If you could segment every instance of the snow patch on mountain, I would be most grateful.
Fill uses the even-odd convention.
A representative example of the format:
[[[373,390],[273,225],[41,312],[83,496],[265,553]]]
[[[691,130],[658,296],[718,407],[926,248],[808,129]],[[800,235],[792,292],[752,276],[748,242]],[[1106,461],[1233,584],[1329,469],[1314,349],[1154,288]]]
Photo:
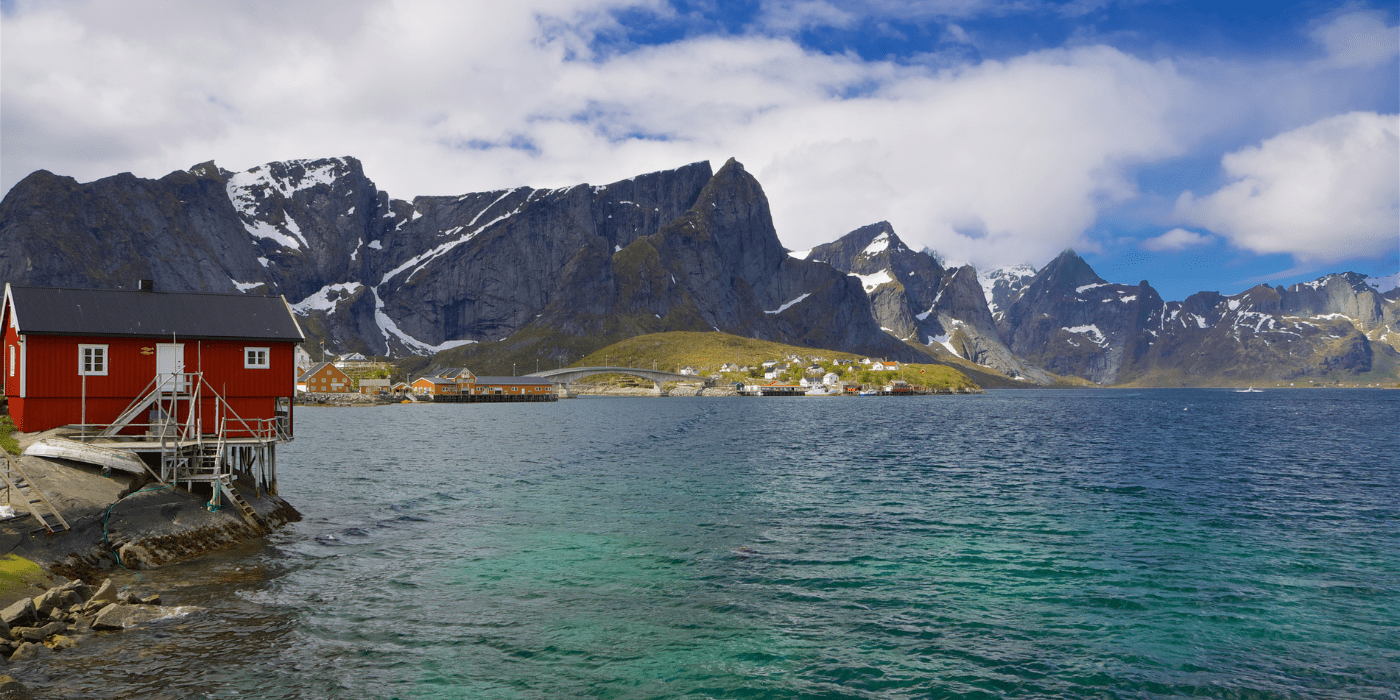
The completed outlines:
[[[804,293],[798,297],[780,306],[778,309],[769,311],[765,310],[765,314],[778,314],[809,297],[811,293]]]
[[[390,342],[395,339],[416,353],[429,355],[478,342],[473,340],[451,340],[435,345],[421,341],[403,332],[384,310],[384,302],[380,298],[375,288],[369,289],[375,301],[375,320],[386,342]]]
[[[313,311],[333,311],[340,301],[351,296],[363,286],[360,282],[349,282],[337,284],[327,285],[296,304],[290,306],[296,314],[305,315]]]
[[[868,275],[859,275],[851,272],[848,276],[857,277],[860,281],[865,292],[869,293],[881,285],[893,282],[894,278],[890,275],[890,271],[887,269]]]
[[[1400,272],[1382,277],[1368,277],[1364,280],[1366,285],[1370,287],[1377,293],[1383,294],[1400,287]]]
[[[873,239],[861,253],[863,255],[872,256],[884,251],[888,248],[890,240],[888,233],[881,233]]]

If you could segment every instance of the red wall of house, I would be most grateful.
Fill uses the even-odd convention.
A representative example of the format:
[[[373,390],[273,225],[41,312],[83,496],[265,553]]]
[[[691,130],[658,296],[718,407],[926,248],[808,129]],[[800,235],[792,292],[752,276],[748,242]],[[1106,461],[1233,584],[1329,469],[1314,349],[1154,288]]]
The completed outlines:
[[[86,398],[86,423],[111,423],[134,399],[148,391],[156,370],[155,345],[163,340],[149,339],[43,336],[26,336],[25,398],[19,398],[19,376],[10,379],[7,367],[5,387],[16,426],[28,433],[83,421],[84,394]],[[288,342],[183,340],[185,372],[204,372],[205,382],[225,398],[241,418],[274,418],[275,397],[292,397],[295,390],[294,344]],[[107,345],[108,375],[86,377],[86,387],[78,369],[80,344]],[[269,367],[265,369],[244,368],[244,347],[269,347]],[[214,421],[212,397],[201,406],[205,421]],[[4,336],[6,347],[13,342],[13,330],[7,328]]]

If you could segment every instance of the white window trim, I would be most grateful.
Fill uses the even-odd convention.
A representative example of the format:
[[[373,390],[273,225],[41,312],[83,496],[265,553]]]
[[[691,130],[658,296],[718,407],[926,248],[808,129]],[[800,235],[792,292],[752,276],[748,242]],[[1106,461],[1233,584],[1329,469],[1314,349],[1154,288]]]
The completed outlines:
[[[17,350],[15,345],[8,345],[8,360],[7,365],[9,377],[15,377],[17,374]]]
[[[109,346],[104,344],[80,344],[78,347],[78,374],[88,376],[107,376],[110,365],[110,359]],[[84,369],[85,363],[85,355],[87,350],[100,350],[102,358],[102,369],[99,371],[90,371]]]
[[[270,347],[249,346],[243,349],[244,357],[244,368],[259,369],[270,369]],[[264,364],[254,364],[249,362],[249,352],[259,351],[263,354]]]

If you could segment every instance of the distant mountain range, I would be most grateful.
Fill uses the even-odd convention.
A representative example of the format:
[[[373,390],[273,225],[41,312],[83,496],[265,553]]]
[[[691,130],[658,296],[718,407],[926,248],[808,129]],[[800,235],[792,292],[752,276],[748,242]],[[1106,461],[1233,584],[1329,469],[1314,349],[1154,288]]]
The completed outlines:
[[[980,272],[968,266],[948,268],[931,252],[910,250],[887,222],[871,224],[809,251],[787,252],[779,242],[760,183],[733,159],[714,173],[706,161],[604,185],[542,190],[525,188],[402,201],[378,190],[353,157],[271,163],[236,174],[206,163],[152,181],[123,174],[84,184],[40,170],[19,182],[0,203],[0,279],[16,284],[94,288],[132,288],[138,279],[154,279],[158,289],[283,294],[314,339],[329,351],[395,356],[428,355],[474,343],[561,363],[628,337],[664,331],[717,330],[741,336],[907,361],[937,360],[1040,385],[1075,376],[1100,384],[1185,385],[1295,380],[1394,381],[1400,364],[1400,290],[1351,272],[1289,288],[1260,286],[1231,297],[1203,291],[1181,302],[1164,302],[1145,280],[1136,286],[1107,283],[1071,250],[1037,271],[1027,265]]]

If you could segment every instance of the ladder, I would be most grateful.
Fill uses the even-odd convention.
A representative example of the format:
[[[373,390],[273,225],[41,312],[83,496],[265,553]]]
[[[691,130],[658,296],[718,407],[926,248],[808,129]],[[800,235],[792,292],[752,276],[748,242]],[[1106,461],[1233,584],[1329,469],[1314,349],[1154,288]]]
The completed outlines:
[[[5,455],[5,463],[0,464],[0,476],[12,494],[18,494],[23,499],[28,510],[50,535],[68,531],[70,527],[49,501],[45,494],[32,482],[16,460],[7,452],[0,450]]]
[[[220,474],[216,480],[218,489],[229,498],[240,512],[246,521],[258,532],[265,532],[269,531],[249,503],[240,495],[235,487],[229,474]]]

